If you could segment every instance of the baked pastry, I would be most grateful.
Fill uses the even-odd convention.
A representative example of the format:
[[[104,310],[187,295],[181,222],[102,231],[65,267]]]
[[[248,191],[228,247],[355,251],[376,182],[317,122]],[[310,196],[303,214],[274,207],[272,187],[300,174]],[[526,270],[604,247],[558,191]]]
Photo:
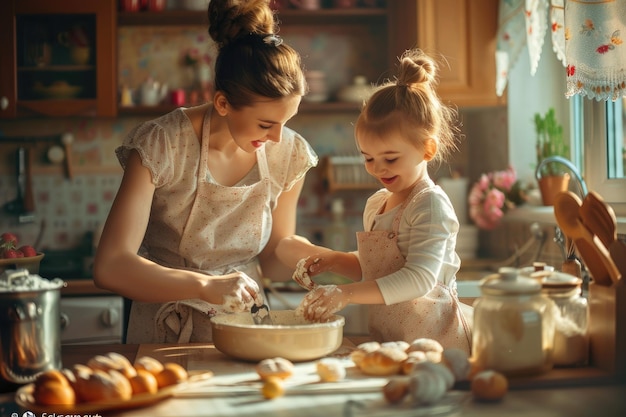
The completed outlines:
[[[409,377],[397,377],[389,380],[386,385],[384,385],[382,390],[385,400],[389,403],[393,404],[398,403],[404,400],[407,395],[409,391]]]
[[[128,379],[119,372],[115,370],[104,371],[99,368],[90,373],[81,372],[75,373],[76,377],[76,393],[81,401],[93,403],[126,400],[132,398],[132,388]]]
[[[471,391],[475,399],[485,401],[497,401],[502,399],[508,391],[508,379],[502,374],[492,370],[478,372],[471,381]]]
[[[149,356],[143,356],[137,359],[136,359],[134,367],[137,370],[143,369],[151,373],[155,376],[163,370],[163,364],[158,360]]]
[[[407,342],[401,340],[399,341],[393,341],[385,342],[381,343],[380,347],[390,347],[398,349],[403,351],[407,351],[410,346],[411,345]]]
[[[157,380],[155,376],[151,373],[144,369],[137,370],[135,375],[129,378],[128,379],[131,385],[133,395],[142,394],[144,393],[153,394],[157,393],[158,389],[159,389]]]
[[[441,359],[441,355],[444,349],[442,345],[437,341],[433,339],[427,338],[418,338],[412,342],[406,352],[421,351],[425,353],[428,360],[435,362],[439,362]]]
[[[322,381],[327,382],[334,382],[339,381],[344,379],[346,375],[346,371],[341,359],[330,357],[319,359],[316,365],[316,370]]]
[[[260,377],[265,380],[270,377],[277,377],[281,379],[286,379],[292,376],[294,371],[294,367],[293,363],[286,359],[281,357],[274,358],[265,359],[259,362],[256,367],[256,370]]]
[[[351,352],[350,357],[355,364],[360,368],[360,364],[363,358],[366,354],[374,351],[380,349],[381,345],[379,342],[371,341],[373,342],[366,342],[359,344],[355,350]]]
[[[180,365],[180,364],[172,362],[168,362],[163,364],[163,369],[157,374],[155,376],[157,383],[159,389],[165,387],[180,383],[188,379],[188,374],[185,368]]]
[[[467,380],[470,373],[471,367],[468,355],[464,350],[456,348],[448,348],[443,351],[441,363],[448,367],[454,376],[456,381],[460,381]]]
[[[407,359],[407,353],[399,349],[388,347],[382,347],[374,351],[367,353],[360,361],[359,369],[366,374],[377,376],[387,376],[397,374],[399,373],[403,362]]]
[[[98,369],[103,371],[116,370],[126,377],[129,378],[135,375],[136,371],[128,359],[120,354],[111,352],[105,355],[97,355],[93,357],[87,362],[87,366],[94,370]]]
[[[40,405],[73,405],[76,401],[76,396],[73,388],[63,372],[56,370],[48,370],[38,375],[34,383],[33,397],[35,402]]]
[[[428,360],[425,353],[421,351],[415,351],[407,353],[407,358],[403,362],[401,368],[401,372],[406,375],[409,375],[413,370],[416,364],[423,362]]]

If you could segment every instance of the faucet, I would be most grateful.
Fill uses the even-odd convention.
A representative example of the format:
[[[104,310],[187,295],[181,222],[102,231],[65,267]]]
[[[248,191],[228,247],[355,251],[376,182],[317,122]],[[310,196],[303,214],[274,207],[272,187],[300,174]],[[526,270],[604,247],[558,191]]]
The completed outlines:
[[[565,158],[560,156],[551,156],[542,160],[538,165],[535,171],[535,177],[538,181],[541,177],[540,173],[543,166],[549,163],[554,162],[560,163],[566,166],[571,172],[577,180],[579,189],[581,193],[581,199],[584,199],[588,192],[588,189],[585,181],[577,168],[572,162]]]

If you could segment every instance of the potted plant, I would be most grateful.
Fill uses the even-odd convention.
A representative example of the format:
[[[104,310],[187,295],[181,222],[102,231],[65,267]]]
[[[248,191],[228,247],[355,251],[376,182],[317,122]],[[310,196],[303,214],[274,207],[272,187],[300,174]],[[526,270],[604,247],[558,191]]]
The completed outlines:
[[[558,161],[559,158],[568,160],[569,154],[569,145],[564,141],[563,134],[563,126],[557,121],[554,108],[551,108],[543,115],[536,113],[534,119],[536,134],[536,145],[537,167],[535,174],[541,193],[544,205],[548,206],[553,205],[553,198],[561,191],[567,191],[570,178],[569,174],[565,171],[563,163]]]

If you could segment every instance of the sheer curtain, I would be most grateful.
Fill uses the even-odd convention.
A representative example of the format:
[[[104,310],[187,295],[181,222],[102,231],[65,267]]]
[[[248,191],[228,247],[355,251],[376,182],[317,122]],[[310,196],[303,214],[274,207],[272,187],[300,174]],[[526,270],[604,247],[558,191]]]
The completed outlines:
[[[509,72],[524,48],[528,51],[530,62],[530,74],[534,75],[538,66],[547,29],[551,31],[552,49],[564,66],[567,76],[567,97],[577,94],[598,100],[616,100],[626,95],[626,47],[622,36],[626,36],[626,0],[501,0],[499,6],[499,17],[497,38],[496,65],[497,70],[496,91],[498,95],[502,95],[506,87]]]

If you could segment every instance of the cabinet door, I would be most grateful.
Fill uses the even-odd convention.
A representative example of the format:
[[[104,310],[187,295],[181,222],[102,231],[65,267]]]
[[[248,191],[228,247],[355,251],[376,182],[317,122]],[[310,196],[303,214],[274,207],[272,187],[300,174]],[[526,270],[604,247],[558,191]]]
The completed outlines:
[[[497,0],[400,0],[389,3],[393,9],[389,18],[393,19],[390,50],[397,54],[406,49],[416,46],[440,60],[440,83],[438,90],[443,99],[461,107],[472,107],[501,105],[505,104],[505,99],[495,95],[495,51],[498,13]]]
[[[62,2],[50,2],[46,0],[8,0],[0,4],[0,38],[6,40],[0,52],[0,118],[10,118],[41,115],[50,116],[88,115],[101,116],[116,116],[116,76],[115,36],[116,0],[66,0]]]

